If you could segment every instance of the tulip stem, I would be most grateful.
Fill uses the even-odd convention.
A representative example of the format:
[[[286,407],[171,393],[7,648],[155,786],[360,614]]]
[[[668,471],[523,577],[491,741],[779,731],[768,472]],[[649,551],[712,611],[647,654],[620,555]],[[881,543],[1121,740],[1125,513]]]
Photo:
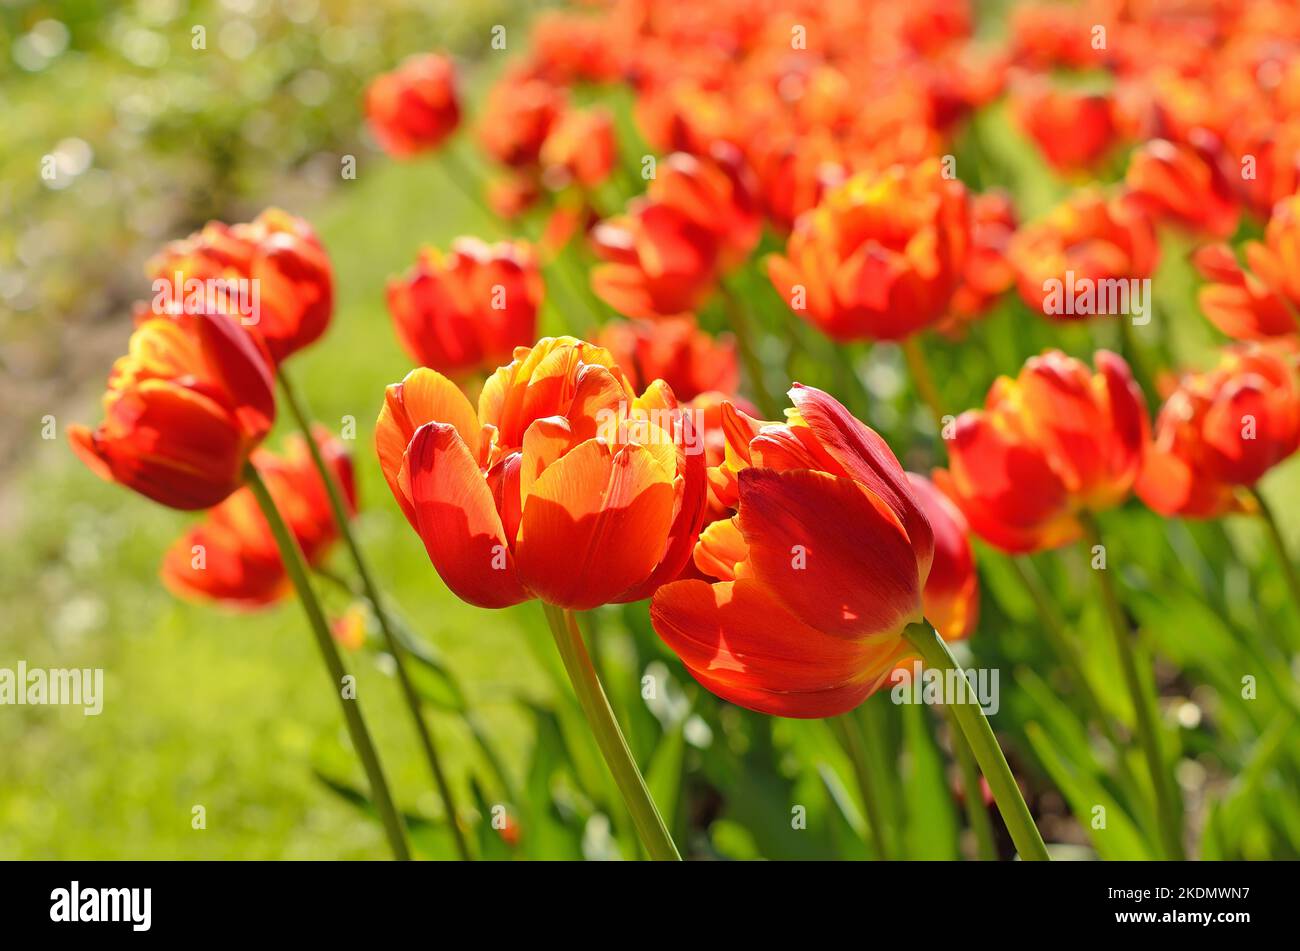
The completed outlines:
[[[402,862],[410,859],[403,821],[395,806],[372,739],[361,713],[359,700],[344,696],[344,685],[348,675],[327,624],[322,608],[308,576],[303,556],[296,539],[282,518],[270,493],[253,464],[249,461],[244,468],[245,479],[256,499],[275,539],[285,568],[297,593],[332,682],[331,690],[338,696],[352,743],[360,759],[369,782],[371,798],[383,824],[393,856]]]
[[[962,701],[951,704],[951,709],[993,793],[995,800],[1017,850],[1023,860],[1051,860],[1046,847],[984,712],[973,697],[973,691],[965,691]],[[926,665],[945,672],[954,671],[964,680],[966,675],[953,656],[948,646],[929,623],[910,624],[905,630],[904,637],[917,651]]]
[[[826,721],[836,735],[850,761],[864,806],[878,857],[883,860],[890,860],[893,856],[893,851],[889,838],[889,830],[881,807],[880,792],[868,761],[867,750],[860,725],[850,713],[831,718]]]
[[[902,342],[901,347],[913,382],[919,396],[929,409],[935,422],[936,427],[941,431],[943,427],[944,403],[930,370],[922,342],[918,334],[912,334]]]
[[[572,611],[544,603],[543,608],[563,664],[600,750],[630,813],[639,837],[652,859],[680,861],[680,855],[650,795],[644,780],[634,760],[591,661]]]
[[[1183,860],[1184,852],[1179,829],[1181,810],[1165,766],[1158,731],[1158,715],[1153,697],[1143,686],[1133,649],[1129,628],[1108,568],[1095,569],[1103,605],[1108,617],[1127,690],[1134,709],[1138,739],[1148,766],[1155,795],[1156,819],[1166,859]],[[1079,516],[1084,532],[1084,543],[1089,549],[1088,554],[1104,549],[1095,516],[1085,511]]]
[[[740,355],[759,407],[767,419],[780,419],[780,407],[768,390],[764,375],[764,368],[757,352],[755,328],[749,314],[735,293],[724,283],[719,281],[719,290],[731,327],[735,334]]]
[[[1300,575],[1288,552],[1287,546],[1274,512],[1264,499],[1261,493],[1255,490],[1248,490],[1256,505],[1280,564],[1291,595],[1293,605],[1300,605]]]
[[[464,862],[472,859],[460,822],[453,795],[430,729],[423,715],[419,698],[409,677],[405,663],[405,649],[400,639],[394,632],[394,626],[351,527],[342,492],[332,472],[326,464],[311,431],[308,412],[294,385],[281,366],[278,376],[285,399],[307,443],[314,465],[326,488],[334,520],[354,563],[365,593],[378,620],[388,651],[393,658],[397,679],[444,806],[457,854]]]
[[[978,766],[971,748],[952,709],[946,708],[953,751],[961,775],[967,818],[975,837],[977,847],[976,854],[981,861],[993,861],[997,859],[997,850],[990,818],[985,804]]]

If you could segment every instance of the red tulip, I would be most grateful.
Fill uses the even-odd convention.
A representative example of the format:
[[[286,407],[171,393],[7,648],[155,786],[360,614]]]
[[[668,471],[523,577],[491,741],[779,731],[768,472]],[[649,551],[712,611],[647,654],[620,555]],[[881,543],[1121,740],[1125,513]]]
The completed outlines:
[[[971,243],[960,285],[953,294],[950,316],[958,322],[968,321],[985,313],[1015,282],[1015,273],[1007,254],[1016,225],[1015,212],[1008,197],[998,190],[973,196],[971,204]]]
[[[147,318],[132,334],[128,353],[115,362],[103,402],[105,418],[93,431],[80,424],[69,427],[72,449],[99,477],[122,484],[168,507],[187,510],[207,508],[220,502],[240,486],[247,457],[268,432],[276,414],[270,361],[255,339],[224,316],[179,314],[172,318]]]
[[[165,554],[160,576],[166,586],[178,596],[220,602],[234,607],[255,608],[272,603],[291,589],[276,542],[251,490],[243,486],[210,510],[201,522],[176,541]],[[304,439],[296,434],[290,437],[283,458],[263,448],[253,452],[252,460],[310,565],[319,565],[338,536],[326,489],[315,467]],[[355,512],[355,489],[351,461],[340,442],[321,429],[314,434],[333,476],[343,488],[350,512]]]
[[[484,384],[477,411],[447,377],[421,368],[388,389],[375,434],[380,464],[397,501],[424,542],[433,565],[454,594],[480,607],[503,607],[535,597],[553,605],[576,610],[647,597],[661,582],[676,575],[688,558],[699,528],[706,496],[704,459],[691,430],[690,415],[681,413],[668,386],[657,382],[638,397],[607,351],[573,338],[545,338],[531,348],[519,347],[512,363],[497,370]]]
[[[1154,216],[1168,218],[1186,228],[1220,238],[1229,237],[1237,228],[1239,209],[1222,169],[1217,147],[1207,144],[1201,148],[1177,144],[1161,139],[1154,139],[1135,150],[1130,158],[1125,181],[1132,193],[1149,206]]]
[[[545,141],[564,111],[566,98],[562,89],[526,70],[516,68],[509,71],[488,93],[478,131],[480,142],[487,153],[501,163],[514,168],[523,168],[537,165]]]
[[[553,125],[541,148],[540,159],[547,185],[557,190],[571,183],[589,190],[605,181],[609,177],[617,157],[617,148],[612,117],[607,110],[598,108],[587,110],[568,109]]]
[[[928,518],[934,537],[934,558],[923,590],[923,602],[925,617],[946,641],[966,639],[974,631],[978,618],[979,586],[967,520],[955,504],[924,476],[909,472],[908,477],[912,491]]]
[[[1258,340],[1300,333],[1300,196],[1294,196],[1275,207],[1268,224],[1263,242],[1246,242],[1245,255],[1249,270],[1243,270],[1228,244],[1210,245],[1199,250],[1193,258],[1202,275],[1214,282],[1200,290],[1199,302],[1207,317],[1224,333],[1238,340]]]
[[[1156,267],[1159,249],[1152,220],[1130,196],[1107,198],[1099,189],[1091,188],[1078,192],[1039,220],[1023,226],[1013,237],[1007,253],[1017,273],[1020,295],[1030,307],[1050,316],[1070,319],[1072,308],[1052,307],[1051,284],[1068,290],[1085,282],[1094,289],[1106,286],[1102,282],[1148,279]]]
[[[716,584],[690,578],[663,586],[654,596],[650,614],[656,630],[703,686],[731,702],[763,713],[804,718],[832,716],[852,709],[881,684],[908,649],[902,635],[907,624],[923,619],[922,593],[936,547],[929,521],[906,476],[884,441],[824,392],[797,384],[789,393],[795,406],[786,424],[762,423],[725,406],[728,461],[716,477],[734,488],[737,516],[714,523],[701,535],[695,551],[696,567],[719,580]]]
[[[788,305],[835,340],[901,340],[941,319],[962,277],[970,239],[970,222],[966,190],[959,180],[944,178],[938,159],[914,167],[893,166],[883,173],[862,172],[826,194],[819,206],[797,219],[784,256],[774,256],[767,262],[771,280]]]
[[[385,152],[400,159],[438,148],[456,129],[461,118],[454,66],[448,57],[436,54],[423,54],[410,57],[396,69],[375,78],[365,92],[365,110],[371,130]]]
[[[326,331],[333,311],[333,280],[330,259],[307,221],[270,207],[251,222],[231,225],[213,221],[184,240],[169,243],[146,265],[155,289],[153,311],[156,316],[175,310],[219,312],[238,318],[241,325],[259,336],[277,364],[317,339]],[[246,284],[221,287],[221,282],[241,281]],[[251,302],[255,305],[248,314],[242,304]],[[197,295],[192,290],[197,282],[204,282]],[[249,301],[239,299],[249,294]]]
[[[1032,81],[1014,88],[1012,105],[1014,113],[1019,124],[1038,146],[1049,163],[1058,170],[1071,170],[1085,168],[1096,163],[1116,144],[1118,137],[1111,100],[1106,95],[1055,88],[1044,82]]]
[[[533,249],[524,242],[503,242],[490,246],[473,238],[458,238],[447,255],[431,248],[423,250],[414,268],[401,279],[388,282],[388,305],[402,346],[415,362],[454,377],[494,368],[509,359],[515,348],[535,340],[537,314],[543,295],[543,283]]]
[[[957,418],[949,444],[950,468],[935,471],[935,483],[963,512],[975,533],[994,546],[1010,552],[1031,552],[1057,547],[1079,538],[1082,528],[1077,516],[1081,510],[1099,511],[1118,505],[1129,493],[1138,474],[1149,430],[1144,399],[1123,359],[1103,349],[1095,354],[1096,374],[1083,363],[1056,350],[1029,359],[1016,379],[1001,377],[991,386],[984,409],[968,411]]]
[[[716,340],[701,330],[692,316],[649,323],[612,322],[602,326],[595,343],[610,352],[635,389],[643,389],[657,379],[666,382],[679,400],[690,401],[704,393],[717,392],[732,398],[739,383],[739,367],[734,342],[729,336],[722,340]]]
[[[1185,375],[1157,415],[1152,446],[1148,450],[1136,490],[1142,501],[1164,516],[1215,517],[1249,508],[1238,492],[1238,487],[1252,487],[1267,471],[1300,448],[1300,383],[1297,379],[1295,355],[1254,345],[1229,348],[1212,371]]]

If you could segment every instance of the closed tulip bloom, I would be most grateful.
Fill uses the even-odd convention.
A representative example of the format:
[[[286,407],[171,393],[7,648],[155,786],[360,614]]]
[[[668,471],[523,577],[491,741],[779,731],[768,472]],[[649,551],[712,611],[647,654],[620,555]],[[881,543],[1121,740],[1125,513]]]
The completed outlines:
[[[1239,216],[1239,208],[1219,163],[1219,149],[1207,142],[1200,148],[1156,138],[1136,149],[1130,158],[1125,180],[1130,191],[1149,206],[1155,216],[1169,219],[1187,229],[1219,238],[1229,237],[1236,229]]]
[[[922,594],[936,546],[928,518],[900,465],[880,436],[850,415],[832,396],[798,384],[789,392],[794,405],[784,423],[762,423],[726,406],[727,471],[718,475],[734,487],[735,517],[714,522],[701,536],[695,550],[695,566],[718,582],[687,578],[661,587],[652,600],[651,618],[656,631],[702,685],[724,699],[758,712],[800,718],[829,717],[852,709],[884,682],[908,649],[902,635],[906,626],[923,618]]]
[[[689,557],[699,527],[707,492],[704,457],[668,386],[655,382],[638,397],[607,350],[563,336],[516,349],[514,360],[487,379],[476,409],[445,376],[423,368],[388,388],[376,431],[377,451],[386,480],[444,582],[460,598],[479,607],[503,607],[533,598],[574,610],[647,597],[661,582],[675,576]]]
[[[1055,306],[1054,294],[1057,287],[1068,293],[1086,280],[1095,289],[1104,281],[1148,278],[1156,267],[1159,249],[1152,220],[1131,196],[1108,197],[1096,187],[1077,192],[1042,218],[1021,227],[1010,241],[1008,254],[1017,275],[1020,294],[1028,306],[1051,316],[1070,319],[1070,309]]]
[[[769,277],[789,306],[835,340],[901,340],[941,319],[962,277],[970,240],[970,220],[966,190],[960,181],[943,177],[938,159],[913,166],[896,165],[883,172],[862,172],[826,194],[819,205],[796,220],[784,255],[768,258]]]
[[[594,188],[609,177],[617,157],[617,150],[612,117],[608,110],[597,108],[586,110],[568,109],[550,130],[540,152],[540,160],[547,184],[557,190],[571,183],[586,189]]]
[[[275,540],[251,490],[243,486],[205,514],[203,521],[189,530],[168,549],[161,568],[162,581],[175,595],[196,600],[212,600],[231,607],[251,609],[272,603],[291,590]],[[251,458],[310,566],[320,564],[339,536],[325,488],[305,442],[299,434],[290,437],[283,457],[259,447]],[[356,511],[356,494],[351,461],[340,441],[319,428],[314,435],[330,470],[343,491],[350,514]]]
[[[611,322],[603,325],[595,342],[610,352],[635,389],[642,389],[657,379],[665,381],[679,400],[690,401],[704,393],[715,392],[733,396],[739,383],[739,367],[734,340],[728,336],[716,340],[700,329],[694,317],[687,316],[653,323],[633,322]]]
[[[1111,100],[1106,95],[1054,88],[1047,83],[1034,81],[1019,86],[1013,91],[1012,108],[1018,124],[1034,141],[1047,161],[1057,170],[1066,171],[1085,168],[1096,163],[1116,144],[1118,137]]]
[[[1259,340],[1292,335],[1300,331],[1300,196],[1295,196],[1275,205],[1262,242],[1250,241],[1245,244],[1244,252],[1247,268],[1242,267],[1228,244],[1213,244],[1196,251],[1194,261],[1202,275],[1212,282],[1200,290],[1199,302],[1207,317],[1225,334],[1239,340]]]
[[[371,131],[385,152],[395,157],[404,158],[437,148],[457,129],[461,116],[454,65],[447,56],[432,53],[412,56],[394,70],[376,77],[365,92],[365,111]]]
[[[186,510],[203,509],[219,503],[241,485],[244,463],[270,429],[276,412],[269,358],[254,338],[224,316],[199,314],[147,319],[132,333],[127,354],[114,363],[103,402],[104,420],[93,430],[75,424],[68,429],[72,449],[99,477],[119,483],[166,506]]]
[[[974,196],[971,205],[971,243],[961,283],[952,297],[951,316],[958,322],[974,318],[988,311],[1002,294],[1015,285],[1015,272],[1008,257],[1009,246],[1016,227],[1015,211],[1007,195],[999,191],[991,191]]]
[[[983,409],[967,411],[958,417],[948,443],[950,468],[934,472],[935,483],[962,511],[974,532],[990,544],[1009,552],[1024,553],[1056,548],[1081,537],[1080,511],[1098,512],[1120,504],[1129,493],[1140,469],[1149,429],[1144,398],[1123,358],[1104,350],[1095,353],[1096,373],[1082,362],[1054,349],[1027,361],[1017,378],[999,377],[991,387]]]
[[[474,238],[458,238],[446,254],[431,248],[422,251],[414,267],[404,277],[388,282],[387,301],[400,343],[414,362],[455,378],[494,368],[510,358],[515,348],[535,340],[537,315],[543,296],[543,284],[533,247],[523,242],[502,242],[491,246]]]
[[[268,208],[250,222],[231,225],[214,221],[186,239],[170,243],[149,261],[147,270],[155,285],[154,313],[161,314],[168,309],[159,303],[168,296],[186,310],[219,311],[239,320],[240,324],[260,337],[277,364],[317,339],[327,330],[333,312],[333,277],[330,259],[308,222],[276,208]],[[229,291],[209,295],[199,308],[189,306],[197,299],[186,288],[193,281],[211,282],[220,279],[248,282],[245,288],[229,284]]]
[[[928,518],[934,537],[934,557],[923,591],[924,617],[946,641],[964,640],[973,633],[978,619],[979,587],[969,526],[960,509],[925,476],[909,472],[907,476],[912,490]]]
[[[717,244],[720,270],[729,270],[745,260],[758,242],[762,227],[762,215],[757,193],[757,182],[738,149],[726,143],[715,143],[702,157],[682,152],[672,154],[660,162],[654,178],[647,187],[647,196],[654,203],[676,209],[697,225],[711,233]]]
[[[1162,515],[1201,518],[1215,517],[1250,508],[1238,489],[1252,487],[1271,468],[1292,455],[1300,444],[1300,384],[1297,380],[1297,361],[1293,354],[1254,345],[1230,347],[1210,372],[1186,374],[1157,415],[1153,436],[1136,489],[1143,502]]]
[[[524,70],[516,68],[510,71],[492,87],[485,102],[478,133],[481,144],[487,153],[502,164],[515,168],[533,167],[538,164],[544,143],[565,110],[566,98],[561,88]]]

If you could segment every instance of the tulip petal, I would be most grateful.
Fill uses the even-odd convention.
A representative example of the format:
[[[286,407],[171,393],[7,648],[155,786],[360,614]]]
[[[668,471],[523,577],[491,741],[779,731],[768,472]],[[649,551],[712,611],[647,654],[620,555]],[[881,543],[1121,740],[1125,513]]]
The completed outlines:
[[[503,526],[485,479],[459,432],[450,424],[433,421],[418,428],[406,456],[415,526],[439,575],[453,593],[468,603],[487,608],[500,608],[524,601],[529,596],[519,582],[514,558],[506,541]]]
[[[546,469],[525,500],[517,549],[520,576],[533,594],[548,603],[580,611],[610,602],[648,578],[664,554],[673,515],[674,493],[672,484],[664,480],[650,453],[641,446],[628,446],[614,453],[602,442],[591,440],[581,444]]]
[[[694,579],[674,582],[658,589],[651,606],[651,619],[657,633],[683,661],[692,675],[713,693],[746,708],[773,715],[806,718],[832,716],[855,708],[888,674],[902,649],[902,639],[892,635],[854,640],[828,634],[802,623],[766,586],[754,580],[710,584]]]
[[[776,471],[750,468],[740,474],[739,526],[750,549],[749,563],[755,578],[771,587],[791,612],[810,625],[835,636],[853,637],[901,629],[906,623],[922,619],[921,582],[915,552],[899,520],[879,496],[851,479],[808,470]]]

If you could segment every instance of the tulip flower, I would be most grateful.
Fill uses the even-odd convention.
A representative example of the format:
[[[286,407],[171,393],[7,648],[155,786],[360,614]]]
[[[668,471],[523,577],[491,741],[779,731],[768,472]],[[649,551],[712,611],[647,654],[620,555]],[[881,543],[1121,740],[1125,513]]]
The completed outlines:
[[[607,263],[596,266],[591,273],[592,288],[607,304],[631,318],[649,319],[676,316],[697,310],[714,290],[722,273],[744,260],[758,239],[761,223],[752,178],[735,150],[721,145],[704,159],[678,152],[664,160],[646,196],[630,202],[626,213],[606,220],[593,229],[591,237],[595,250]]]
[[[401,345],[416,363],[456,377],[491,369],[509,359],[515,348],[535,340],[537,314],[543,297],[543,283],[533,248],[525,242],[502,242],[491,246],[472,238],[458,238],[447,255],[431,247],[422,251],[413,269],[402,278],[388,282],[387,301]]]
[[[1015,284],[1015,273],[1007,256],[1009,246],[1016,227],[1015,212],[1008,197],[1000,191],[992,191],[974,196],[971,205],[971,243],[961,283],[954,293],[949,318],[940,328],[946,330],[949,323],[959,324],[971,320],[988,311],[1000,296]]]
[[[796,221],[784,254],[768,259],[768,275],[789,306],[835,340],[901,340],[941,319],[962,277],[970,240],[969,210],[965,188],[959,181],[943,177],[938,159],[910,167],[894,166],[883,173],[862,172],[826,194],[821,203]]]
[[[1162,515],[1207,518],[1250,510],[1254,503],[1240,488],[1251,489],[1266,472],[1300,448],[1300,391],[1295,358],[1254,344],[1227,349],[1213,370],[1185,375],[1157,415],[1152,444],[1147,452],[1136,490],[1143,502]]]
[[[494,85],[487,96],[479,126],[479,139],[486,152],[500,163],[513,168],[537,166],[544,143],[565,109],[566,97],[562,89],[524,69],[513,68]]]
[[[459,598],[481,607],[503,607],[533,598],[573,611],[646,597],[663,579],[675,576],[688,557],[702,517],[706,488],[703,453],[695,450],[689,423],[666,384],[653,383],[638,397],[607,350],[563,336],[516,349],[514,360],[487,379],[476,410],[446,376],[420,368],[389,388],[376,430],[377,451],[388,484],[445,583]]]
[[[697,568],[723,580],[711,585],[697,579],[674,582],[657,591],[650,612],[656,630],[703,686],[727,700],[760,712],[793,717],[827,717],[852,709],[883,682],[907,648],[903,628],[923,619],[922,594],[935,549],[931,526],[901,467],[880,437],[855,419],[834,399],[814,388],[796,385],[789,393],[795,407],[787,424],[761,423],[725,406],[728,460],[720,477],[734,486],[737,516],[712,524],[694,549]]]
[[[657,379],[666,382],[680,401],[691,401],[703,394],[713,392],[733,396],[739,383],[739,368],[734,341],[728,336],[716,340],[700,329],[694,318],[689,316],[650,323],[632,322],[611,322],[603,326],[596,338],[597,345],[608,350],[636,390],[644,389]]]
[[[1053,293],[1058,286],[1067,294],[1080,287],[1103,288],[1102,282],[1149,278],[1156,266],[1159,248],[1151,219],[1131,197],[1107,198],[1099,189],[1083,189],[1039,220],[1023,226],[1012,238],[1007,252],[1015,269],[1021,296],[1030,308],[1065,320],[1073,316],[1076,308],[1057,306]],[[1084,313],[1101,314],[1103,305],[1096,301]]]
[[[1215,244],[1200,249],[1193,257],[1201,274],[1214,283],[1200,289],[1199,302],[1207,317],[1225,334],[1238,340],[1261,340],[1300,333],[1300,201],[1300,196],[1294,196],[1275,206],[1262,242],[1247,242],[1244,251],[1249,270],[1243,269],[1228,244]]]
[[[404,158],[438,148],[458,127],[461,116],[454,65],[447,56],[436,54],[423,54],[410,57],[394,70],[376,77],[365,92],[365,110],[370,129],[384,151],[393,157]]]
[[[581,110],[570,109],[557,120],[550,130],[542,146],[539,157],[547,185],[557,190],[571,183],[590,190],[605,181],[609,176],[618,156],[612,116],[606,109]]]
[[[1105,95],[1054,88],[1046,83],[1034,81],[1015,87],[1012,98],[1012,109],[1019,125],[1034,141],[1048,162],[1057,170],[1073,170],[1091,166],[1103,157],[1118,141],[1111,100]]]
[[[912,492],[928,518],[934,537],[934,557],[923,591],[924,615],[946,641],[956,641],[970,637],[978,621],[979,587],[968,523],[960,510],[926,477],[909,471],[907,475]]]
[[[219,602],[237,608],[259,608],[275,602],[291,589],[275,540],[251,490],[243,486],[209,511],[203,520],[175,542],[164,556],[161,574],[164,584],[178,596]],[[261,447],[253,453],[250,460],[260,474],[310,566],[318,565],[339,537],[325,488],[303,438],[296,434],[290,438],[283,458]],[[356,511],[356,496],[351,461],[341,442],[319,429],[315,436],[336,480],[344,487],[350,514]]]
[[[269,431],[276,413],[270,360],[254,338],[224,316],[183,313],[172,318],[152,317],[140,324],[131,336],[127,354],[114,363],[103,402],[105,419],[93,431],[82,425],[71,425],[68,436],[75,452],[99,477],[119,483],[166,506],[186,510],[202,509],[218,504],[240,486],[248,457]]]
[[[1138,476],[1149,431],[1145,401],[1122,357],[1104,350],[1095,354],[1096,374],[1080,361],[1054,350],[1028,360],[1016,378],[999,377],[991,387],[983,409],[967,411],[957,418],[948,444],[950,465],[934,474],[936,484],[962,511],[975,533],[989,543],[1008,552],[1023,553],[1055,548],[1081,537],[1080,513],[1102,511],[1123,502]]]
[[[1201,147],[1177,144],[1161,139],[1151,140],[1133,152],[1130,158],[1125,180],[1130,192],[1149,206],[1154,216],[1168,218],[1185,228],[1219,238],[1225,238],[1236,230],[1239,214],[1239,208],[1221,166],[1220,148],[1201,136]]]
[[[262,339],[276,364],[319,338],[326,331],[333,311],[333,276],[328,256],[308,222],[272,207],[248,223],[229,225],[215,221],[183,240],[167,244],[146,266],[155,288],[153,312],[158,315],[178,310],[226,313]]]

